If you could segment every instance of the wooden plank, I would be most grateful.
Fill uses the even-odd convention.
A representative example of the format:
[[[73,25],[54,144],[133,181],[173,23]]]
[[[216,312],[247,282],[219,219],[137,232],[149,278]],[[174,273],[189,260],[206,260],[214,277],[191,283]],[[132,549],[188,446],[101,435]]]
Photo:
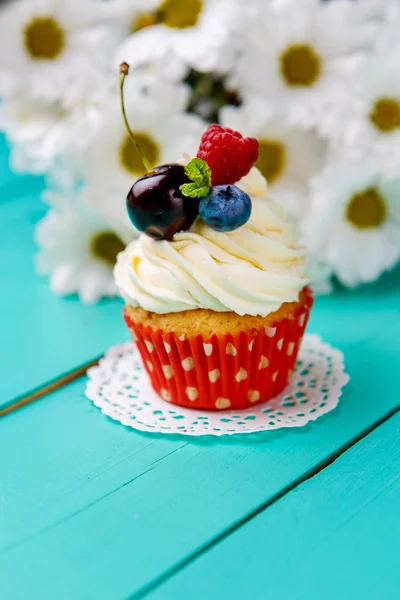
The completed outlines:
[[[40,387],[102,354],[112,344],[122,341],[128,337],[121,315],[122,303],[118,300],[104,301],[95,306],[85,306],[75,297],[64,299],[52,294],[45,278],[39,278],[34,271],[33,258],[36,250],[33,235],[35,223],[44,215],[46,209],[38,193],[0,205],[0,265],[1,277],[0,328],[2,335],[2,354],[0,364],[0,410]]]
[[[378,286],[318,299],[311,329],[343,348],[352,379],[338,411],[302,431],[276,432],[231,439],[168,437],[138,433],[113,423],[101,415],[84,397],[84,381],[78,381],[0,421],[0,453],[8,459],[0,462],[0,487],[3,496],[0,514],[0,597],[40,599],[123,599],[144,589],[250,514],[316,469],[377,420],[398,406],[397,377],[400,322],[398,315],[400,289],[395,278]]]
[[[148,595],[149,600],[176,600],[187,598],[189,588],[191,600],[207,598],[208,600],[253,598],[290,598],[294,600],[310,600],[322,598],[326,600],[353,600],[357,598],[395,600],[399,599],[400,581],[399,557],[400,531],[399,508],[400,500],[400,415],[397,414],[351,449],[325,470],[306,482],[195,561],[167,582]]]

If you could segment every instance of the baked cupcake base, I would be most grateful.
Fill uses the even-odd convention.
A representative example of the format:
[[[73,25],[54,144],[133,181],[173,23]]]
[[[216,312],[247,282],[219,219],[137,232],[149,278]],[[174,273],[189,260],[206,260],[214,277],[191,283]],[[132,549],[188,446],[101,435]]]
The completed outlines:
[[[243,409],[275,397],[284,389],[288,382],[295,364],[313,301],[310,289],[304,288],[297,303],[284,303],[279,310],[265,317],[240,316],[235,313],[218,313],[201,309],[161,315],[127,305],[124,310],[124,318],[138,347],[145,367],[155,390],[163,399],[182,406],[205,409]]]

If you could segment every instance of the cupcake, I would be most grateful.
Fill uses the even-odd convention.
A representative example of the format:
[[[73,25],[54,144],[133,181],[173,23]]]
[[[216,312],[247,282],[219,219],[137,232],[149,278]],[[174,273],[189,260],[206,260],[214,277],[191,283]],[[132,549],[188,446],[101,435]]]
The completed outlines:
[[[197,157],[186,165],[172,164],[149,170],[146,176],[134,184],[127,198],[128,213],[135,226],[143,233],[120,253],[114,271],[116,283],[125,301],[124,318],[141,355],[144,366],[155,390],[164,400],[183,406],[201,409],[243,409],[275,397],[289,384],[312,304],[312,297],[305,274],[303,249],[298,245],[294,227],[287,219],[282,208],[269,197],[266,180],[253,165],[257,158],[257,141],[214,124],[204,133]]]

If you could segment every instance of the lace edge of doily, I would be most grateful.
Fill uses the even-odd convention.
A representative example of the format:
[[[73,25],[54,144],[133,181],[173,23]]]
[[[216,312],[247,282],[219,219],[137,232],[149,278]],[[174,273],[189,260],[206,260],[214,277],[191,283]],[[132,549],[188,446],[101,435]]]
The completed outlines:
[[[174,435],[196,437],[202,437],[206,436],[216,437],[242,435],[248,435],[252,433],[260,433],[272,430],[264,429],[256,429],[249,431],[225,431],[218,434],[200,428],[193,431],[181,432],[174,430],[167,430],[151,432],[148,425],[141,425],[139,421],[135,421],[134,427],[131,420],[122,416],[117,418],[111,414],[107,409],[107,404],[102,401],[93,390],[95,383],[92,378],[92,376],[102,371],[102,366],[110,357],[117,356],[122,356],[132,347],[133,342],[129,340],[120,344],[111,347],[99,361],[98,365],[89,368],[86,373],[89,379],[86,385],[85,394],[102,413],[102,414],[116,422],[132,429],[146,433],[156,433],[162,435]],[[336,365],[338,370],[336,383],[332,385],[331,393],[334,398],[333,405],[327,410],[310,417],[306,423],[296,422],[292,424],[285,424],[278,428],[274,429],[274,431],[303,428],[307,425],[316,421],[320,418],[336,409],[343,394],[343,389],[350,380],[350,376],[345,370],[344,355],[341,350],[322,340],[321,336],[317,334],[306,334],[306,338],[315,344],[327,349],[331,355],[336,357],[337,361]],[[244,409],[243,414],[244,414],[251,409]],[[206,411],[212,413],[219,413],[219,411]]]

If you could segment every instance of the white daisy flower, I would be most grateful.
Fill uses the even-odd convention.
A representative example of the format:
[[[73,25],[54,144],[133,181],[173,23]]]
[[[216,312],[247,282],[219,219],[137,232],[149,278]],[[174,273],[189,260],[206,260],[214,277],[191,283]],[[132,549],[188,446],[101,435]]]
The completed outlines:
[[[303,223],[304,238],[312,253],[328,266],[340,281],[348,286],[354,286],[364,282],[374,281],[381,273],[394,267],[400,258],[400,178],[390,180],[384,179],[376,167],[375,162],[363,160],[359,162],[343,162],[331,165],[318,177],[313,180],[311,209]]]
[[[107,25],[110,27],[117,42],[116,48],[128,37],[144,29],[155,25],[157,21],[157,11],[160,4],[160,0],[109,0],[103,2]],[[188,71],[186,60],[180,58],[170,50],[158,54],[157,59],[153,58],[152,53],[147,57],[147,53],[142,60],[136,60],[134,66],[136,72],[140,71],[145,74],[150,74],[163,80],[178,82],[185,78]],[[122,62],[130,62],[131,57],[125,55],[124,46],[118,50],[113,62],[115,68]]]
[[[126,81],[125,96],[126,111],[131,128],[136,139],[151,165],[154,166],[176,161],[185,152],[195,155],[203,132],[206,127],[203,121],[198,117],[184,113],[181,106],[186,100],[186,90],[182,94],[176,86],[172,87],[170,93],[164,86],[161,93],[163,104],[150,92],[148,97],[135,91],[134,79],[129,75]],[[136,180],[144,175],[145,171],[140,157],[125,128],[118,97],[114,96],[107,100],[101,107],[100,125],[81,155],[74,147],[67,158],[70,165],[75,165],[77,174],[88,182],[113,196],[119,197],[124,200],[129,189]]]
[[[185,79],[189,71],[187,63],[170,51],[166,51],[163,55],[156,59],[152,60],[147,60],[135,66],[131,72],[133,76],[134,72],[137,76],[147,76],[164,83],[167,85],[171,83],[178,85]],[[113,64],[114,72],[122,62],[129,62],[123,52],[118,50],[117,56],[113,58]]]
[[[332,279],[333,277],[333,272],[331,266],[318,255],[309,251],[306,255],[306,264],[305,266],[307,274],[310,281],[310,285],[315,295],[326,295],[332,292],[334,288]]]
[[[292,217],[300,217],[306,208],[309,181],[311,177],[319,172],[325,161],[327,151],[326,142],[313,130],[306,131],[288,124],[282,116],[278,115],[262,101],[253,100],[239,108],[225,107],[221,112],[221,124],[239,131],[244,135],[257,138],[259,142],[259,157],[256,165],[268,182],[269,188],[275,195],[278,201],[283,203]]]
[[[100,85],[105,68],[109,63],[114,44],[107,27],[100,26],[101,3],[90,0],[70,0],[63,2],[56,0],[20,0],[8,3],[1,9],[0,28],[0,79],[3,97],[22,89],[31,98],[50,101],[63,99],[64,105],[72,105],[85,93],[96,85]]]
[[[83,102],[77,104],[73,110],[65,108],[58,102],[46,102],[27,98],[24,93],[18,92],[4,100],[0,107],[0,128],[6,135],[11,145],[10,163],[12,170],[40,174],[53,169],[60,159],[71,145],[76,148],[84,146],[86,142],[98,128],[98,112],[94,104]]]
[[[36,267],[39,274],[49,276],[50,288],[55,294],[62,295],[78,294],[81,300],[86,303],[95,302],[104,296],[118,296],[118,291],[115,285],[112,272],[117,254],[124,249],[126,242],[133,238],[131,233],[128,237],[125,228],[118,227],[103,215],[96,211],[88,202],[89,189],[85,188],[77,195],[68,196],[63,192],[48,193],[48,197],[51,207],[46,215],[37,225],[35,236],[39,249],[36,259]]]
[[[104,3],[104,11],[106,18],[113,26],[117,26],[120,31],[120,35],[121,39],[127,36],[143,29],[151,26],[156,23],[157,11],[159,4],[159,0],[108,0]]]
[[[286,3],[279,9],[272,9],[270,3],[259,1],[251,25],[248,29],[241,59],[237,61],[231,84],[245,96],[260,95],[287,114],[290,121],[303,126],[312,126],[317,124],[335,103],[341,102],[347,91],[347,79],[358,59],[354,52],[366,46],[375,31],[375,26],[356,17],[356,2],[341,0],[323,3],[318,0],[294,0]]]
[[[77,174],[73,166],[78,156],[80,162],[87,148],[103,126],[103,119],[109,117],[102,112],[105,105],[114,97],[116,117],[121,120],[118,91],[119,73],[116,69],[113,77],[105,78],[103,87],[94,89],[90,96],[83,97],[71,108],[63,106],[61,102],[46,102],[42,100],[33,100],[21,92],[16,93],[4,100],[0,107],[0,130],[4,131],[11,144],[11,166],[18,171],[41,173],[48,171],[72,175],[76,180]],[[146,103],[147,107],[154,106],[157,111],[162,95],[165,106],[180,110],[186,106],[190,92],[187,86],[162,80],[147,72],[142,72],[138,74],[132,73],[126,83],[127,94],[134,95],[138,102]]]
[[[236,0],[160,0],[153,11],[147,15],[148,22],[151,26],[135,26],[136,32],[123,42],[117,53],[117,60],[125,60],[133,66],[139,65],[151,60],[157,60],[165,54],[171,51],[193,68],[203,71],[209,71],[221,66],[221,61],[227,63],[228,43],[232,34],[238,28],[241,14],[240,3]],[[146,18],[142,16],[143,22]]]
[[[398,1],[396,0],[355,0],[356,7],[355,13],[355,17],[362,21],[363,20],[368,20],[373,19],[382,20],[385,16],[386,11],[393,5]]]
[[[400,80],[399,76],[400,44],[398,33],[400,26],[400,6],[396,5],[387,15],[387,22],[378,39],[374,52],[363,60],[354,73],[350,83],[350,95],[334,107],[321,126],[322,132],[329,136],[340,154],[345,150],[348,156],[359,159],[367,153],[372,154],[383,167],[397,172],[400,158]]]

